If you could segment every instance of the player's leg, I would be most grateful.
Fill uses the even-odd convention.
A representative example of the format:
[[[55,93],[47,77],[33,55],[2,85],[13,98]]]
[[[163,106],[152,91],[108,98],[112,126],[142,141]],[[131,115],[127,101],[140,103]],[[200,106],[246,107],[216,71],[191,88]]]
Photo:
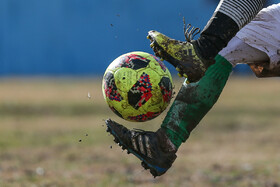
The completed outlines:
[[[227,47],[226,47],[219,52],[219,56],[220,55],[227,59],[232,65],[234,68],[237,64],[244,63],[242,64],[262,63],[266,62],[265,63],[269,64],[269,59],[268,55],[264,52],[260,50],[249,45],[242,40],[235,36],[228,44]]]
[[[228,44],[219,54],[223,56],[234,65],[238,63],[248,63],[248,64],[256,75],[258,77],[271,77],[280,76],[280,37],[279,33],[280,27],[280,3],[262,9],[259,13],[254,20],[253,20],[237,33],[236,35]]]
[[[220,56],[217,56],[215,64],[209,67],[204,76],[199,82],[188,84],[183,84],[160,128],[157,132],[130,130],[123,126],[111,120],[107,120],[106,122],[109,132],[115,137],[115,141],[124,149],[126,149],[137,157],[142,161],[142,166],[146,169],[150,169],[150,171],[154,177],[164,174],[172,165],[177,156],[175,154],[181,143],[186,141],[192,131],[215,103],[219,97],[225,85],[229,75],[232,69],[232,65],[227,60]]]
[[[249,65],[257,77],[273,77],[280,76],[280,37],[279,33],[280,27],[280,3],[269,6],[261,10],[254,20],[252,21],[237,33],[236,37],[238,38],[251,47],[257,49],[261,51],[267,55],[269,59],[265,61],[261,62],[257,62],[251,63]]]
[[[205,71],[210,65],[214,63],[214,58],[222,48],[224,48],[232,38],[240,29],[254,18],[263,6],[265,0],[221,0],[213,15],[197,40],[184,42],[174,40],[156,31],[149,31],[148,38],[152,41],[151,46],[155,52],[156,55],[161,57],[175,66],[181,74],[185,73],[188,77],[189,82],[194,82],[200,79],[204,75]],[[189,34],[190,40],[194,30],[191,30]]]
[[[223,56],[217,55],[215,59],[216,63],[210,66],[201,80],[195,83],[183,84],[175,100],[165,118],[161,128],[165,130],[166,133],[169,138],[178,149],[181,143],[185,142],[188,138],[193,129],[198,125],[201,120],[207,113],[211,109],[218,99],[225,85],[232,70],[232,66]]]
[[[227,47],[220,51],[216,59],[216,64],[209,67],[204,76],[199,82],[190,84],[181,89],[183,93],[188,93],[189,97],[182,97],[186,95],[181,93],[180,91],[172,107],[177,108],[177,111],[171,109],[164,121],[162,128],[166,129],[168,136],[177,148],[187,139],[188,135],[193,129],[212,107],[218,98],[223,88],[230,70],[230,68],[224,65],[231,63],[234,66],[239,63],[257,64],[262,63],[277,67],[277,62],[280,62],[280,54],[276,51],[280,49],[280,38],[279,34],[280,22],[280,3],[264,9],[263,9],[254,21],[253,21],[245,27],[229,42]],[[180,118],[180,115],[184,117],[179,124],[174,123],[174,118]],[[181,108],[179,103],[185,99],[188,104],[187,105],[181,104]],[[276,74],[268,74],[270,75],[279,76],[279,70]],[[192,85],[197,85],[198,87],[194,90]],[[178,111],[189,111],[180,114]],[[184,121],[188,118],[194,121]],[[182,89],[189,89],[191,91],[184,91]],[[196,98],[199,100],[198,104],[196,104]],[[187,109],[179,109],[185,107]],[[208,89],[207,86],[201,86],[203,85],[208,85]],[[218,64],[223,65],[219,67]],[[202,107],[204,102],[206,104]],[[193,92],[195,94],[189,94]]]
[[[201,56],[202,59],[206,60],[213,59],[217,55],[220,50],[224,48],[231,39],[235,36],[237,32],[253,19],[263,7],[266,0],[222,0],[219,4],[213,15],[202,32],[199,39],[195,41],[194,45]]]
[[[217,75],[221,74],[224,70],[226,74],[228,69],[222,70],[223,66],[219,68],[217,65],[222,62],[226,62],[230,63],[234,66],[239,63],[247,63],[250,65],[260,64],[266,65],[261,68],[269,66],[270,67],[279,67],[277,63],[278,61],[280,64],[280,54],[276,51],[280,49],[280,38],[279,34],[280,24],[280,3],[262,10],[258,15],[255,20],[247,25],[234,37],[232,39],[224,49],[220,51],[215,65],[210,66],[205,75],[198,83],[193,83],[181,88],[183,89],[187,89],[189,85],[191,91],[181,91],[184,93],[191,93],[193,89],[191,85],[199,85],[194,92],[197,97],[187,97],[185,99],[190,98],[188,105],[184,105],[187,109],[177,111],[190,111],[185,113],[173,112],[177,110],[170,110],[162,126],[162,127],[166,129],[171,141],[178,147],[188,136],[188,135],[203,117],[209,111],[216,101],[215,97],[210,97],[215,95],[215,90],[217,98],[221,92],[224,84],[225,79],[215,79]],[[203,98],[203,94],[196,94],[204,87],[200,85],[207,85],[206,83],[202,84],[202,82],[206,82],[209,81],[209,85],[214,84],[207,89],[209,89],[214,85],[221,86],[221,90],[217,88],[213,90],[204,92],[206,96],[209,91],[210,94],[206,97]],[[192,123],[189,121],[180,120],[179,126],[174,124],[174,118],[184,116],[184,119],[191,118],[193,119]],[[179,93],[172,107],[179,109],[180,107],[180,101],[184,99],[185,98],[181,96],[183,99],[179,99],[181,94]],[[265,75],[274,76],[279,76],[280,72],[280,68],[278,68],[278,72],[274,71],[270,71],[267,70]],[[196,102],[196,98],[199,98],[199,103],[200,107],[199,107],[191,102]],[[203,103],[207,103],[210,106],[201,107]],[[217,69],[211,73],[210,69]],[[215,77],[211,79],[209,73]],[[213,80],[221,80],[216,83]],[[176,130],[178,126],[181,128]],[[200,109],[196,111],[197,107]]]

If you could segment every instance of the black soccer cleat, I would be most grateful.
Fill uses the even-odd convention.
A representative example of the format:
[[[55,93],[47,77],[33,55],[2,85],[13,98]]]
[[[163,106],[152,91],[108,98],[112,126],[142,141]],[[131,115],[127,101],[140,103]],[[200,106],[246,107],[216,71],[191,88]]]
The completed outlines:
[[[155,177],[163,175],[172,165],[176,158],[176,153],[177,149],[176,148],[166,135],[161,129],[155,132],[139,130],[130,130],[123,126],[110,119],[105,121],[107,128],[107,132],[111,133],[115,137],[114,141],[124,150],[127,150],[128,154],[131,153],[133,154],[142,161],[141,164],[145,169],[149,169],[151,174]]]

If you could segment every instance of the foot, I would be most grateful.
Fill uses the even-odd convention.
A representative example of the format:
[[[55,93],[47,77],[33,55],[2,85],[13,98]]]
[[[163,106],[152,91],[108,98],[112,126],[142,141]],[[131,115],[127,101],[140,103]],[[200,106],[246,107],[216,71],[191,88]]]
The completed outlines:
[[[114,141],[120,145],[123,150],[127,150],[128,154],[131,153],[133,154],[142,161],[141,164],[145,169],[150,169],[150,173],[155,177],[162,175],[171,167],[177,156],[175,154],[177,150],[176,148],[163,131],[160,128],[158,131],[154,132],[139,130],[130,130],[123,126],[115,122],[109,119],[105,122],[107,126],[107,132],[111,133],[115,137]]]
[[[190,40],[185,42],[180,41],[172,39],[163,34],[156,31],[149,31],[147,37],[151,42],[150,46],[155,51],[155,55],[167,61],[173,65],[179,73],[179,76],[185,76],[189,82],[195,82],[199,80],[204,74],[206,70],[206,66],[199,57],[196,52],[194,48],[194,44]],[[185,32],[185,35],[192,38],[192,33],[190,34]]]

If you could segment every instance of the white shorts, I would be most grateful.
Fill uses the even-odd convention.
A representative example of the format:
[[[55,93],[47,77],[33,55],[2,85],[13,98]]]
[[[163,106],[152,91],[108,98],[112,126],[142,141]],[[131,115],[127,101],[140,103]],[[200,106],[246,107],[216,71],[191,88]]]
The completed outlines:
[[[278,3],[263,9],[262,9],[254,19],[237,33],[235,37],[229,42],[227,47],[222,50],[219,54],[224,57],[235,66],[238,63],[250,63],[268,61],[270,62],[270,66],[273,67],[280,66],[280,3]]]

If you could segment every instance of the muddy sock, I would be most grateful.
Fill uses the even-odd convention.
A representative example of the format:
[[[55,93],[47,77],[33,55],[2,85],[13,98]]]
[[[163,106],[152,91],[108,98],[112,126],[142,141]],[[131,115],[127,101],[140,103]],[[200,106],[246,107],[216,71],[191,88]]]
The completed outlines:
[[[236,34],[239,30],[253,19],[262,8],[266,0],[221,0],[215,11],[213,15],[203,30],[200,36],[194,43],[195,50],[197,51],[199,56],[208,66],[214,63],[214,59],[220,50],[224,48],[227,44]]]
[[[232,66],[226,59],[221,56],[217,55],[215,64],[209,67],[204,76],[199,82],[193,83],[188,84],[184,83],[174,101],[165,118],[161,127],[164,130],[171,141],[178,149],[181,144],[187,140],[191,132],[216,102],[220,95],[225,85],[232,70]]]

